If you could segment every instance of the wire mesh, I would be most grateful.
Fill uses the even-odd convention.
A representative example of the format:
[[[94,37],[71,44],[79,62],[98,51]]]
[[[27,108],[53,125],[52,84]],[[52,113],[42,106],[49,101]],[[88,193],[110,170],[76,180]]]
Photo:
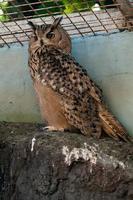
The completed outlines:
[[[127,29],[132,28],[133,26],[132,20],[133,16],[129,17],[121,11],[121,4],[116,0],[112,1],[98,0],[100,1],[92,0],[84,0],[80,1],[74,0],[71,1],[69,0],[18,0],[20,1],[15,0],[1,0],[0,3],[0,47],[7,45],[9,48],[11,43],[17,42],[21,45],[23,45],[23,42],[28,41],[31,30],[28,24],[28,20],[32,20],[35,24],[51,23],[55,17],[62,15],[64,16],[62,23],[62,25],[72,37],[82,35],[80,36],[91,35],[89,36],[96,35],[106,33],[118,32]],[[133,9],[133,0],[121,0],[126,1],[130,4],[131,9]]]

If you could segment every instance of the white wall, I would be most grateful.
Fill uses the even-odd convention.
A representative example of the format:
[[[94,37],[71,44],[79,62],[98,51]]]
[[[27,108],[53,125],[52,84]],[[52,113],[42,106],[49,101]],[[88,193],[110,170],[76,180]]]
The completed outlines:
[[[102,36],[91,37],[81,38],[73,38],[73,54],[79,62],[81,64],[86,67],[89,73],[92,77],[100,86],[103,90],[104,94],[110,108],[113,112],[119,119],[127,128],[132,135],[133,133],[133,32],[124,32],[120,33]],[[0,120],[11,121],[27,121],[29,122],[40,121],[40,115],[35,96],[32,86],[32,82],[29,75],[27,64],[28,57],[27,48],[26,42],[23,48],[18,44],[14,44],[10,49],[6,47],[0,49]]]

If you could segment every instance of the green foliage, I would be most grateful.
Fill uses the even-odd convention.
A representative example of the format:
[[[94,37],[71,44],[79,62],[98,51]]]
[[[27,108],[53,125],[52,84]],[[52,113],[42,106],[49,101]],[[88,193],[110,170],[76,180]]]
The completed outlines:
[[[58,1],[57,3],[53,1],[51,2],[48,1],[50,0],[43,0],[43,2],[46,2],[40,5],[38,5],[37,9],[43,9],[36,12],[38,14],[48,14],[49,15],[51,13],[60,12],[61,10],[61,8],[57,6],[61,6],[62,5],[63,6],[64,5],[62,1]]]
[[[71,0],[73,1],[67,0],[62,0],[65,6],[65,10],[63,10],[67,13],[71,13],[78,10],[86,9],[90,9],[94,4],[92,1],[88,0],[89,1],[79,0]]]
[[[32,9],[31,8],[29,5],[22,7],[21,6],[18,8],[12,6],[12,3],[5,1],[0,3],[0,13],[1,13],[0,17],[0,21],[7,21],[11,18],[15,17],[24,17],[21,14],[22,11],[27,11],[23,13],[26,16],[30,16],[37,17],[37,15],[42,15],[46,16],[51,14],[52,13],[62,13],[62,11],[67,12],[65,13],[70,13],[74,12],[78,10],[82,11],[84,9],[90,9],[94,4],[92,0],[55,0],[51,1],[47,0],[43,0],[41,1],[45,3],[39,4],[32,4],[33,10],[34,11],[28,11]],[[25,2],[21,1],[23,0],[18,0],[14,1],[14,4],[19,5],[20,5]],[[37,2],[37,0],[28,0],[28,2],[32,3]],[[8,15],[7,17],[8,13],[16,13],[9,16]],[[7,15],[5,15],[6,13]]]
[[[9,17],[8,19],[8,15],[7,17],[6,14],[5,14],[8,6],[8,2],[4,1],[5,2],[1,2],[0,5],[0,21],[8,21]]]

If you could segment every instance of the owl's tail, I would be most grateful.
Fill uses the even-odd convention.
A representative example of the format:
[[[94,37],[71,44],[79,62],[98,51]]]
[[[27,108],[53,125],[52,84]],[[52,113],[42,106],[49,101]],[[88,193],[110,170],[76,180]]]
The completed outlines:
[[[103,106],[100,108],[99,115],[102,125],[102,127],[105,132],[106,133],[110,136],[116,140],[119,140],[117,139],[121,138],[125,141],[128,142],[130,141],[131,143],[131,139],[129,135],[128,135],[126,130],[125,129],[115,117],[109,112],[105,106]]]

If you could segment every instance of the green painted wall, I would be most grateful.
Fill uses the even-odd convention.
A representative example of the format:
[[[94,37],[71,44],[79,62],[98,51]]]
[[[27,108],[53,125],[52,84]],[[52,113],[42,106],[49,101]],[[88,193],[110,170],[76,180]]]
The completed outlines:
[[[103,90],[104,96],[107,101],[109,106],[112,111],[127,128],[132,135],[133,133],[133,32],[125,32],[121,33],[107,35],[103,35],[94,37],[76,38],[73,39],[73,54],[79,62],[81,64],[86,67],[89,73],[92,77],[100,86]],[[5,47],[0,49],[0,120],[11,121],[24,121],[33,122],[41,120],[39,109],[36,101],[35,94],[32,87],[32,82],[29,75],[27,64],[28,57],[27,54],[27,44],[22,47],[17,44],[12,46],[10,49]]]

